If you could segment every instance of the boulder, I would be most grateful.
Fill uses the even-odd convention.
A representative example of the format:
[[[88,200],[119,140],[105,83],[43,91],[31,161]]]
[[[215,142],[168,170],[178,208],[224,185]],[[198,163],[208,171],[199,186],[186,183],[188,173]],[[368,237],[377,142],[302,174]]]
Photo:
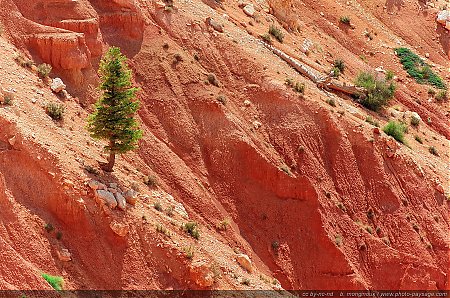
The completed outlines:
[[[96,190],[101,189],[106,190],[106,186],[98,181],[96,180],[90,179],[92,180],[89,180],[87,184],[91,189],[95,191]]]
[[[107,204],[111,209],[114,209],[116,206],[117,208],[117,202],[114,196],[111,192],[104,190],[98,189],[100,190],[96,190],[96,197]]]
[[[117,201],[117,205],[119,209],[124,210],[126,209],[126,200],[124,196],[119,192],[118,191],[115,195],[116,201]]]
[[[137,200],[137,192],[132,189],[130,189],[123,193],[123,195],[125,198],[127,203],[132,204],[130,205],[135,205]]]
[[[421,118],[418,114],[419,113],[413,112],[411,114],[411,120],[413,121],[417,121],[417,123],[420,123],[422,119]]]
[[[206,20],[206,23],[209,25],[215,30],[222,33],[224,32],[223,25],[218,23],[218,22],[213,19],[210,17],[209,16]]]
[[[125,224],[119,223],[114,221],[110,223],[110,227],[113,232],[117,235],[123,237],[128,233],[128,226]]]
[[[248,4],[243,7],[243,9],[244,13],[249,16],[252,17],[253,17],[255,13],[255,9],[253,5],[254,4]]]
[[[251,273],[252,271],[252,263],[249,257],[245,254],[238,254],[236,258],[237,262],[245,269],[249,272]]]
[[[190,266],[190,276],[193,281],[199,286],[203,288],[206,288],[211,286],[214,282],[214,275],[205,261],[195,261],[197,262],[193,262]]]
[[[58,93],[64,90],[65,90],[66,86],[60,78],[56,78],[54,79],[53,79],[50,87],[53,92]]]
[[[71,261],[71,253],[66,249],[64,248],[60,250],[57,250],[57,255],[60,261],[67,262]]]
[[[450,21],[450,11],[446,10],[441,10],[443,11],[438,12],[437,16],[437,20],[436,21],[440,24],[444,25],[445,26],[447,21]]]

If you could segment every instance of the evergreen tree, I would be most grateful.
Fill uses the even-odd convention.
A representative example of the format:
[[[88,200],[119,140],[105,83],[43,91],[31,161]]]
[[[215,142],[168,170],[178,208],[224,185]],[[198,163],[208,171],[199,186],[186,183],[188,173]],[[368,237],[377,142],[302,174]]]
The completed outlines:
[[[108,162],[102,166],[103,170],[111,172],[115,163],[115,155],[124,153],[128,151],[136,149],[138,140],[142,137],[142,132],[139,128],[138,124],[134,118],[135,114],[139,108],[139,101],[135,100],[137,89],[132,87],[132,73],[126,63],[128,59],[121,52],[118,47],[110,47],[108,51],[104,54],[101,60],[99,70],[100,83],[99,88],[102,92],[100,99],[96,102],[94,111],[88,118],[88,123],[87,128],[92,138],[99,139],[103,139],[108,141],[108,145],[104,147],[105,151],[109,152]]]

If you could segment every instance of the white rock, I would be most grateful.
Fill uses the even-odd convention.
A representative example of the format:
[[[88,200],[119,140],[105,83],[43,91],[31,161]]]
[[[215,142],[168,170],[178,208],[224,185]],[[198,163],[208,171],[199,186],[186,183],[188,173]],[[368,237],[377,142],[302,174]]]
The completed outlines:
[[[124,196],[119,192],[118,191],[115,195],[116,201],[117,201],[117,205],[119,209],[124,210],[126,209],[126,200]]]
[[[450,11],[446,10],[441,10],[437,15],[437,22],[443,25],[446,25],[446,22],[449,21],[450,17]]]
[[[413,112],[411,114],[411,119],[414,119],[418,121],[419,122],[423,121],[422,120],[420,116],[417,114],[419,113]]]
[[[117,207],[117,202],[114,196],[111,192],[98,189],[100,190],[96,190],[96,197],[101,200],[105,202],[111,209],[115,209],[113,208]]]
[[[57,78],[53,79],[51,86],[52,91],[56,93],[61,92],[63,90],[65,90],[66,86],[60,78]]]
[[[245,14],[251,17],[253,17],[255,13],[255,9],[253,5],[254,4],[248,4],[244,6],[243,10]]]

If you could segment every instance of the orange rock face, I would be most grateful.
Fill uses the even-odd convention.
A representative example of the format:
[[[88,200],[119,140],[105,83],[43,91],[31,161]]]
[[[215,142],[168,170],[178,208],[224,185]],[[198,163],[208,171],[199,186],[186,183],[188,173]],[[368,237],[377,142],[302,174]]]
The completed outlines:
[[[239,1],[174,1],[174,7],[152,1],[30,1],[0,0],[0,20],[4,27],[4,38],[0,36],[0,88],[15,89],[13,105],[0,107],[0,289],[50,289],[38,273],[43,271],[64,277],[68,289],[335,289],[449,290],[449,230],[448,140],[450,136],[448,103],[430,98],[427,85],[420,85],[408,77],[392,50],[400,45],[415,49],[421,56],[430,53],[428,62],[441,77],[448,79],[448,45],[435,29],[434,10],[405,3],[398,11],[382,1],[349,1],[345,4],[327,0],[268,1],[268,7],[256,2],[254,19],[239,9]],[[112,175],[97,170],[104,143],[93,141],[84,129],[88,111],[74,101],[66,100],[64,121],[54,123],[40,106],[49,101],[60,102],[32,71],[15,63],[13,53],[22,50],[37,61],[51,63],[55,74],[77,77],[80,102],[91,104],[97,78],[93,75],[101,53],[110,45],[120,46],[130,60],[141,103],[139,121],[145,134],[136,151],[119,157]],[[377,113],[367,110],[350,98],[320,89],[265,48],[255,37],[266,34],[271,23],[283,29],[284,42],[272,44],[325,75],[335,59],[344,59],[346,67],[339,80],[350,85],[359,72],[381,66],[395,72],[397,89],[390,108]],[[382,128],[390,119],[408,124],[410,112],[415,112],[423,119],[418,127],[410,125],[403,145],[385,134]],[[125,192],[121,208],[111,209],[95,198],[94,191],[113,185]],[[285,85],[286,78],[306,85],[302,96]],[[223,27],[223,33],[211,29],[204,21],[210,17]],[[198,224],[198,238],[182,228],[189,222]],[[352,26],[341,26],[339,16],[350,16]],[[420,31],[405,28],[407,16]],[[307,56],[299,49],[307,40],[310,47]],[[48,232],[43,227],[51,222],[56,230]],[[434,146],[440,156],[429,153]],[[370,40],[365,32],[374,33]],[[68,90],[76,85],[68,82]]]

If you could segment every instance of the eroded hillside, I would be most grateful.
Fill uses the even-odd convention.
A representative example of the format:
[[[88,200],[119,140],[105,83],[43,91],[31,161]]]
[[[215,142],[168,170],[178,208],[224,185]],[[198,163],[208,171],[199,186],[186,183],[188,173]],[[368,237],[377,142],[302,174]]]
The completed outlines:
[[[395,289],[449,289],[449,229],[448,140],[450,133],[448,101],[439,102],[430,95],[430,86],[419,84],[404,71],[393,49],[406,46],[422,57],[445,82],[449,82],[449,32],[435,21],[443,1],[307,1],[253,1],[254,11],[242,9],[252,1],[175,0],[172,6],[164,2],[103,0],[45,1],[0,0],[0,67],[0,86],[14,95],[10,104],[0,106],[0,289],[52,289],[41,276],[42,272],[63,276],[66,289]],[[91,139],[85,130],[86,118],[98,94],[96,71],[101,54],[111,45],[120,46],[131,62],[142,105],[138,115],[144,134],[138,151],[120,157],[113,173],[100,172],[97,161],[103,160],[102,143]],[[263,45],[259,36],[266,34],[272,24],[284,33],[283,44],[273,39],[273,46],[326,75],[335,59],[344,59],[346,68],[338,80],[351,85],[360,71],[394,71],[397,90],[389,106],[378,113],[367,110],[349,96],[328,92],[297,72]],[[20,55],[53,65],[52,77],[62,77],[71,96],[63,100],[50,91],[49,81],[40,79],[35,71],[14,61]],[[107,207],[94,197],[91,178],[102,183],[112,191],[136,190],[138,200],[122,210]],[[404,121],[409,127],[404,146],[382,132],[382,127],[391,120]],[[54,121],[44,111],[47,102],[63,103],[66,110],[63,121]],[[193,238],[180,227],[189,221],[199,223],[200,239]],[[305,84],[305,95],[300,95],[284,84],[287,78]],[[422,119],[417,127],[409,124],[413,111]],[[352,21],[348,26],[340,20],[344,15]],[[63,257],[68,250],[71,261]]]

